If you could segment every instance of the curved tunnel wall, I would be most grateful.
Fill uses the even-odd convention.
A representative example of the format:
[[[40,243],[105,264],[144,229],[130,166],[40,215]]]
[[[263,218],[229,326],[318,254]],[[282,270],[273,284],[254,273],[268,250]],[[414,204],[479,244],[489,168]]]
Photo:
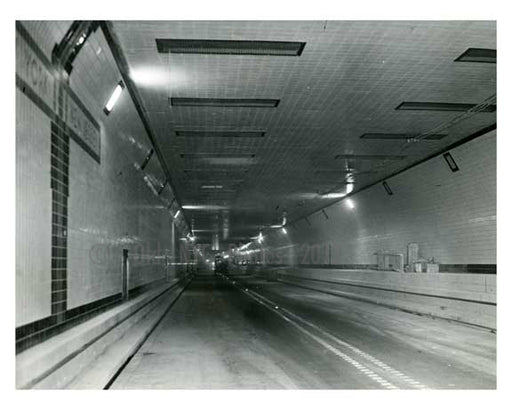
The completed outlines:
[[[114,109],[107,117],[103,108],[121,77],[102,31],[98,29],[91,34],[75,59],[67,86],[60,85],[52,59],[52,48],[62,40],[71,22],[24,22],[17,25],[16,156],[17,235],[16,240],[16,316],[17,336],[22,338],[30,333],[65,319],[67,312],[85,310],[119,295],[122,290],[122,249],[129,250],[130,275],[129,288],[136,289],[162,279],[181,275],[182,271],[171,263],[180,261],[179,232],[167,207],[174,196],[169,186],[157,193],[166,178],[157,157],[153,155],[143,171],[141,165],[152,147],[129,93],[125,90]],[[37,45],[32,38],[42,39]],[[95,134],[99,136],[97,145],[94,140]]]
[[[383,250],[402,253],[406,264],[407,245],[412,242],[419,243],[419,256],[428,259],[433,257],[443,270],[465,272],[470,268],[485,273],[495,273],[496,265],[496,131],[492,131],[449,151],[460,168],[458,172],[452,172],[441,154],[427,161],[387,180],[394,195],[388,195],[381,183],[350,196],[355,208],[348,207],[346,199],[325,208],[327,219],[321,211],[293,223],[286,236],[278,230],[269,236],[266,246],[266,262],[271,265],[327,266],[345,268],[361,268],[374,267],[377,263],[374,253]]]

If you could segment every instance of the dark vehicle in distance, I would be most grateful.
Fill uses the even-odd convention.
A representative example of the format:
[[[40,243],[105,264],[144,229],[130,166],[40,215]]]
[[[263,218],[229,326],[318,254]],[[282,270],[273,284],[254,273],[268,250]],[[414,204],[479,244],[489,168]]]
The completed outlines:
[[[214,268],[215,273],[220,273],[227,274],[228,272],[228,263],[226,259],[225,259],[220,255],[216,255],[215,258],[215,270]]]

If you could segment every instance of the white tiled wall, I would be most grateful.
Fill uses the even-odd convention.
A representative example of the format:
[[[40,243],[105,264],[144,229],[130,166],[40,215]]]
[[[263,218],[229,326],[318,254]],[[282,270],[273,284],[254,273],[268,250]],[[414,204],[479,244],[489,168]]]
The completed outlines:
[[[155,154],[151,160],[150,165],[144,172],[139,167],[151,146],[133,103],[126,89],[112,113],[107,117],[102,110],[108,98],[121,77],[101,31],[99,28],[86,42],[74,64],[70,79],[70,86],[101,126],[101,164],[96,163],[75,141],[70,140],[68,219],[67,305],[69,309],[121,292],[122,288],[122,249],[129,249],[130,263],[130,287],[133,288],[165,277],[165,255],[171,255],[172,239],[172,218],[162,202],[150,189],[144,179],[148,173],[155,174],[160,181],[164,177]],[[45,317],[50,316],[51,263],[50,121],[24,95],[17,91],[17,289],[17,326]],[[44,33],[41,46],[45,54],[51,53],[51,47],[63,37],[66,25],[53,22],[25,22],[24,27],[37,39]],[[175,269],[169,269],[170,274],[176,274]],[[59,26],[62,30],[50,29]]]
[[[69,230],[68,247],[68,307],[72,308],[120,292],[122,284],[122,249],[129,249],[130,278],[129,285],[133,288],[163,278],[165,274],[165,255],[171,255],[172,218],[162,202],[153,192],[144,179],[145,175],[163,182],[163,173],[156,155],[153,155],[145,171],[140,170],[140,166],[151,146],[133,103],[126,89],[110,115],[106,116],[102,110],[112,91],[121,78],[102,32],[98,29],[88,40],[75,62],[70,79],[70,85],[101,125],[101,165],[97,163],[75,143],[71,142],[70,163]]]
[[[289,228],[287,237],[279,233],[269,239],[274,249],[281,248],[282,263],[317,264],[329,264],[329,244],[331,248],[331,264],[376,264],[375,252],[382,250],[401,252],[405,256],[408,242],[419,243],[420,256],[426,258],[434,257],[440,264],[496,264],[496,132],[493,131],[450,151],[461,171],[452,173],[441,155],[388,180],[394,195],[387,195],[381,183],[350,197],[356,208],[350,209],[343,200],[325,209],[328,219],[320,212],[309,217],[310,225],[304,220],[299,221],[294,228]]]
[[[24,94],[16,89],[16,327],[49,316],[51,309],[51,208],[50,173],[50,121],[46,115],[30,102]]]

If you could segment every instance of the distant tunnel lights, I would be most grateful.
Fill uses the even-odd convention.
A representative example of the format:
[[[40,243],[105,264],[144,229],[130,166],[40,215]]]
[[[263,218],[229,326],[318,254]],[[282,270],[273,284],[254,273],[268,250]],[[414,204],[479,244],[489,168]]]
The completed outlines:
[[[114,90],[104,109],[105,115],[109,115],[115,105],[120,97],[124,88],[124,85],[122,81],[120,81]]]

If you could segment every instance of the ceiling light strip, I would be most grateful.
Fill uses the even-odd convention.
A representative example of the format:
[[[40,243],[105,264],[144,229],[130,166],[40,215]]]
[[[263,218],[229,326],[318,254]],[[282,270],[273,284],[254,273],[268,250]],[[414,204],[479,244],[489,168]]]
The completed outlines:
[[[362,135],[361,134],[360,139],[383,140],[415,140],[419,136],[414,134],[392,133],[366,133]],[[422,140],[440,140],[446,137],[448,134],[431,134]]]
[[[170,105],[176,107],[226,107],[249,108],[273,108],[277,107],[280,101],[279,99],[242,98],[196,98],[172,97],[168,99]]]
[[[403,155],[385,155],[379,154],[375,155],[361,154],[339,154],[335,156],[335,159],[358,160],[401,160],[405,158],[407,157]]]
[[[463,112],[468,111],[476,107],[478,104],[460,103],[429,102],[417,102],[405,101],[395,108],[396,110],[419,111],[448,111]],[[483,112],[496,112],[496,105],[488,105],[480,110]]]
[[[497,49],[473,48],[469,48],[453,61],[458,62],[468,62],[489,63],[497,63]]]
[[[157,49],[159,53],[194,54],[214,54],[237,55],[255,55],[278,56],[300,56],[302,53],[306,44],[305,42],[273,41],[230,40],[183,39],[156,39]]]
[[[176,130],[175,133],[176,137],[186,137],[190,138],[194,137],[211,138],[261,138],[265,136],[265,131],[214,131],[192,130]]]

